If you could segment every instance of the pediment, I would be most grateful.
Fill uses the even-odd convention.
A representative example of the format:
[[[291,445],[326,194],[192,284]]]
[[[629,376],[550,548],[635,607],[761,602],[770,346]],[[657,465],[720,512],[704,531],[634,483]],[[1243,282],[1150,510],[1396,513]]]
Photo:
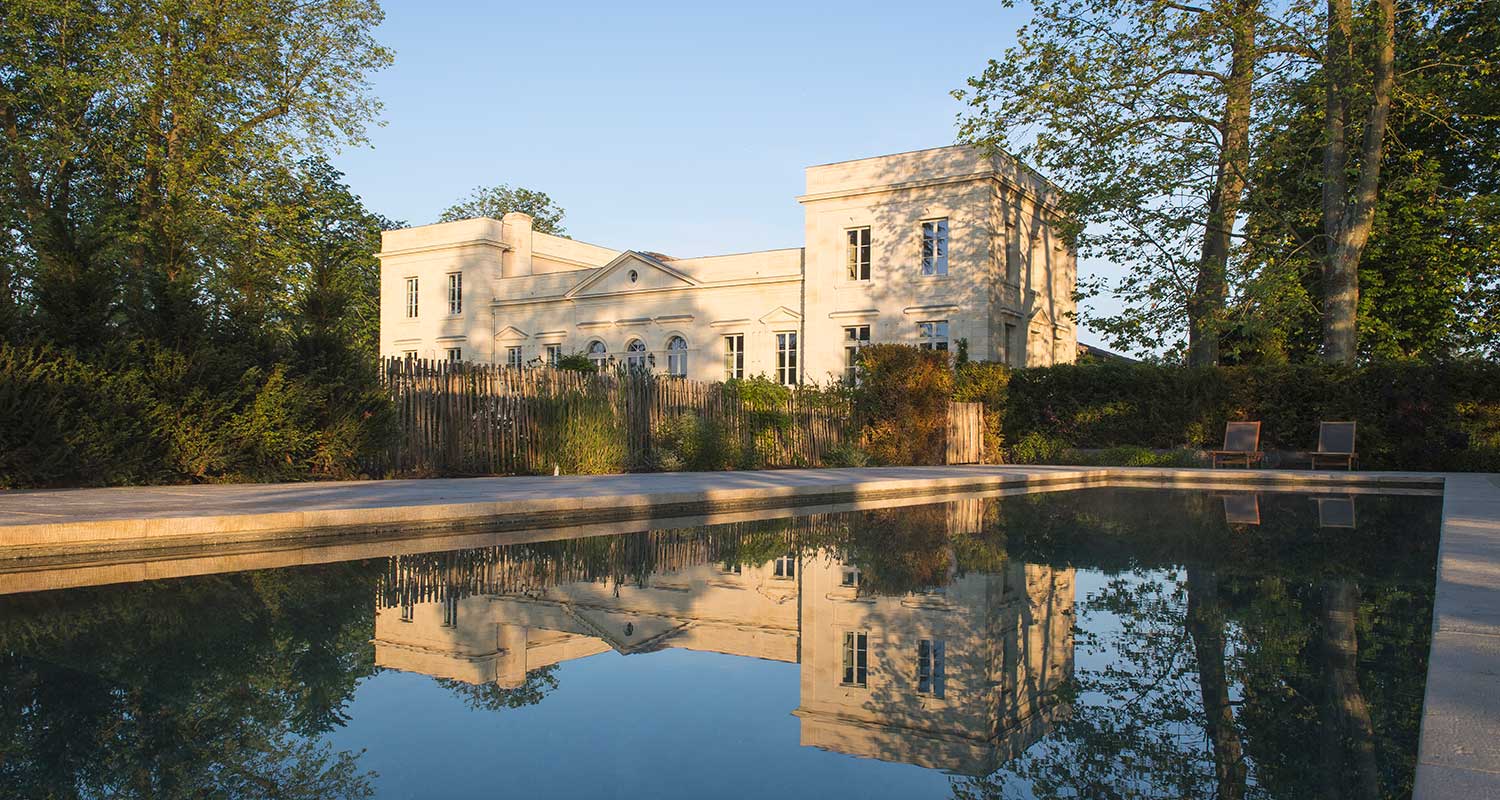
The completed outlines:
[[[529,338],[528,334],[513,326],[506,325],[503,329],[496,333],[495,338],[498,340],[524,340]]]
[[[802,318],[801,314],[785,306],[779,306],[760,318],[759,321],[764,324],[769,324],[795,322],[799,322]]]
[[[640,291],[695,287],[700,285],[699,281],[664,262],[636,251],[626,251],[576,285],[563,296],[570,298],[627,293]]]

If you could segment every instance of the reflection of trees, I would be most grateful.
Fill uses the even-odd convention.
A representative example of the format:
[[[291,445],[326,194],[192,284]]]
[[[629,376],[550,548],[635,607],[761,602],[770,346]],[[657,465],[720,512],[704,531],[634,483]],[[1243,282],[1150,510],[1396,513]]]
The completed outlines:
[[[344,710],[358,681],[373,671],[368,643],[374,620],[369,600],[374,574],[369,565],[357,563],[330,567],[241,574],[11,597],[0,601],[0,793],[8,797],[362,797],[371,793],[370,777],[359,770],[354,756],[319,745],[317,737],[345,721]]]
[[[1360,497],[1360,530],[1318,530],[1315,505],[1300,497],[1263,497],[1262,527],[1228,526],[1213,499],[1188,494],[1141,504],[1126,490],[1078,493],[1065,504],[1048,498],[1007,498],[997,514],[1014,557],[1117,573],[1107,587],[1078,602],[1080,656],[1069,688],[1074,710],[1053,735],[992,777],[953,782],[956,797],[1005,796],[1024,783],[1036,797],[1403,797],[1411,792],[1428,641],[1436,542],[1436,534],[1438,504],[1424,499]]]
[[[549,693],[558,687],[558,680],[555,674],[557,665],[553,664],[527,672],[524,683],[516,687],[504,687],[497,683],[474,684],[448,679],[437,679],[437,683],[447,689],[464,702],[467,707],[476,711],[496,711],[519,708],[539,703]]]

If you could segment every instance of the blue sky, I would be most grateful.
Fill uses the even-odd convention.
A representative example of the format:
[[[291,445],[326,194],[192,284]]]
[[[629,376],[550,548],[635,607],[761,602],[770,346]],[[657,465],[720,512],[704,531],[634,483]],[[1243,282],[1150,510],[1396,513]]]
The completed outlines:
[[[412,224],[432,222],[443,208],[479,185],[507,183],[545,191],[567,210],[566,227],[573,237],[615,248],[649,249],[681,257],[799,246],[803,239],[801,207],[793,200],[804,189],[803,168],[813,164],[952,144],[961,105],[949,93],[1005,50],[1030,11],[1004,8],[998,0],[955,0],[939,4],[842,0],[738,3],[680,2],[427,3],[389,0],[379,39],[395,51],[395,64],[373,80],[386,124],[371,131],[371,147],[344,151],[334,160],[372,209]]]

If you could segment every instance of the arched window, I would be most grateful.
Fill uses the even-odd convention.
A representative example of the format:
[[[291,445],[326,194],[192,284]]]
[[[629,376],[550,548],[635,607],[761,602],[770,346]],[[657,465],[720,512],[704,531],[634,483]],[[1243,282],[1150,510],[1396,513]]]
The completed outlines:
[[[605,364],[608,358],[608,354],[607,347],[603,341],[599,340],[592,340],[587,347],[587,353],[588,357],[594,364],[596,368],[602,368]]]
[[[626,364],[628,368],[643,370],[647,368],[647,351],[645,343],[639,339],[631,339],[626,346]]]
[[[688,345],[685,339],[680,336],[671,336],[667,343],[667,371],[670,376],[685,377],[687,373]]]

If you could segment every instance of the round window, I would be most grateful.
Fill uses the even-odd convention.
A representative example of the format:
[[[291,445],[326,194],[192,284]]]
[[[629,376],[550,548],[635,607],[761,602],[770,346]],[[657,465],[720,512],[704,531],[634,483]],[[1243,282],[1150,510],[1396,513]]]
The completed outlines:
[[[629,281],[633,283],[637,281],[639,276],[637,270],[630,270],[628,274]]]

